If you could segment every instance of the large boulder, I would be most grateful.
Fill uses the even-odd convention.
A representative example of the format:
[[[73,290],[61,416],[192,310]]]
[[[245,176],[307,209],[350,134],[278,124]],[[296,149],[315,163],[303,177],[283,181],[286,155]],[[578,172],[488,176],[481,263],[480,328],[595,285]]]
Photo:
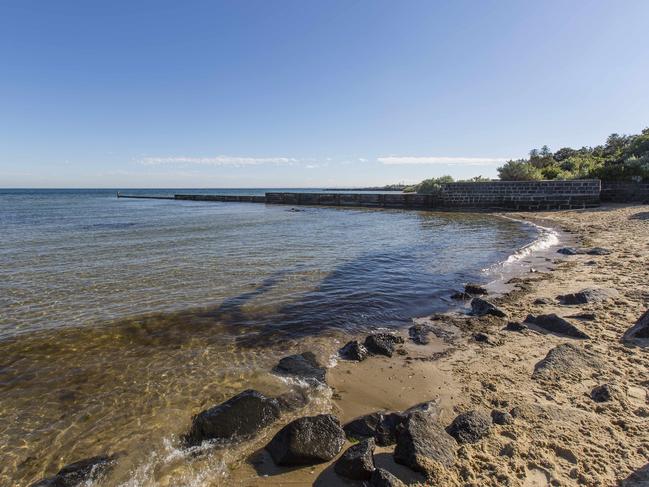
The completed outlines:
[[[570,380],[572,381],[581,380],[591,372],[602,368],[601,360],[584,348],[569,343],[565,343],[552,348],[543,359],[536,364],[532,376],[534,379],[551,381],[554,383],[564,380]]]
[[[355,480],[369,480],[375,468],[373,455],[375,448],[375,442],[373,438],[368,438],[350,447],[336,462],[334,468],[335,472],[344,477]]]
[[[602,302],[608,300],[617,296],[617,292],[613,289],[599,288],[587,288],[575,293],[570,293],[557,296],[557,298],[563,305],[575,305]]]
[[[589,339],[589,336],[577,327],[568,321],[554,314],[540,315],[537,316],[530,314],[526,317],[525,322],[533,324],[540,328],[552,333],[562,335],[573,338],[585,339]]]
[[[628,329],[624,334],[622,338],[623,341],[644,345],[649,344],[649,308],[644,313],[638,320],[635,325]]]
[[[223,403],[197,414],[193,419],[191,428],[184,441],[190,446],[199,444],[204,441],[210,440],[228,443],[248,439],[259,433],[262,429],[276,421],[280,416],[280,406],[277,400],[267,397],[255,390],[246,390],[229,399]]]
[[[353,439],[360,439],[371,438],[375,439],[377,444],[381,446],[388,446],[394,444],[396,441],[397,428],[404,422],[405,418],[401,413],[395,412],[374,412],[355,419],[344,425],[344,430],[348,438]]]
[[[313,384],[321,383],[325,383],[326,369],[320,365],[313,353],[308,351],[303,353],[288,356],[281,359],[278,364],[274,367],[273,371],[280,375],[290,376],[301,379]]]
[[[488,435],[491,429],[492,421],[491,417],[480,411],[472,410],[458,415],[447,429],[447,432],[456,439],[458,443],[475,443],[484,437]]]
[[[375,333],[366,337],[364,344],[368,351],[373,354],[384,355],[390,357],[393,355],[396,345],[404,343],[404,339],[397,335],[389,333]]]
[[[507,315],[505,312],[490,302],[481,298],[474,298],[471,302],[471,313],[476,316],[492,315],[499,317],[506,317]]]
[[[298,418],[285,426],[274,436],[266,448],[277,465],[289,466],[294,465],[310,465],[325,462],[334,458],[341,450],[345,442],[345,435],[336,416],[323,414],[315,416]]]
[[[387,470],[380,468],[376,468],[372,474],[370,480],[370,487],[406,487],[406,484],[399,479]]]
[[[352,340],[345,344],[339,351],[339,355],[343,358],[349,360],[357,361],[361,361],[365,359],[369,354],[369,353],[365,346],[356,340]]]
[[[447,467],[451,466],[455,460],[455,452],[457,445],[453,439],[438,423],[435,416],[423,411],[415,411],[408,416],[399,432],[394,453],[394,458],[396,462],[407,466],[414,470],[426,473],[430,470],[430,464],[435,462]]]
[[[31,487],[75,487],[100,480],[104,476],[115,466],[117,455],[100,455],[75,462],[64,467],[55,475],[41,480],[31,485]]]

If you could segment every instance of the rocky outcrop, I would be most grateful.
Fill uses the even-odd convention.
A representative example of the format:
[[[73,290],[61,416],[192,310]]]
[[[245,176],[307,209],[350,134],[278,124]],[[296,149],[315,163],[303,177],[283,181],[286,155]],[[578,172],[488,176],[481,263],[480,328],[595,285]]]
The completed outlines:
[[[622,338],[623,341],[633,343],[640,345],[649,345],[649,310],[648,308],[638,320],[635,325],[628,329],[624,334]]]
[[[310,383],[325,383],[326,369],[320,365],[313,353],[308,351],[303,353],[289,356],[282,358],[272,371],[280,375],[290,376],[304,380]]]
[[[545,357],[536,364],[532,376],[534,379],[551,381],[555,383],[565,380],[579,380],[583,379],[585,375],[591,375],[592,371],[597,370],[601,368],[601,361],[595,356],[584,348],[570,343],[565,343],[552,348]]]
[[[277,465],[289,466],[294,465],[310,465],[332,460],[340,451],[345,442],[345,435],[336,416],[323,414],[315,416],[299,418],[284,426],[272,439],[266,448]]]
[[[468,294],[475,295],[487,295],[488,293],[487,289],[481,285],[472,283],[469,283],[465,285],[464,292]]]
[[[505,317],[507,316],[505,312],[490,302],[481,298],[474,298],[471,302],[471,314],[478,316],[491,315],[499,317]]]
[[[510,331],[521,332],[527,329],[527,326],[519,322],[513,322],[509,321],[505,327],[505,330]]]
[[[339,350],[339,354],[343,359],[357,361],[361,361],[365,359],[369,354],[367,348],[356,340],[352,340],[347,343]]]
[[[558,334],[573,338],[585,339],[589,339],[589,336],[577,327],[566,320],[554,314],[541,315],[535,316],[530,314],[526,317],[525,322],[533,324],[539,328],[555,334]]]
[[[431,462],[435,462],[447,467],[454,464],[456,444],[452,437],[438,424],[435,417],[423,411],[416,411],[409,415],[399,432],[394,453],[394,458],[396,462],[407,466],[416,471],[425,472],[429,471]]]
[[[375,468],[373,455],[375,447],[375,442],[373,438],[368,438],[350,447],[337,461],[334,466],[335,472],[344,477],[355,480],[369,480]]]
[[[406,487],[406,484],[404,483],[395,476],[388,471],[381,468],[377,468],[372,474],[370,480],[370,487]]]
[[[587,288],[575,293],[570,293],[557,296],[557,300],[562,304],[567,305],[575,305],[593,303],[602,302],[614,298],[617,294],[616,290],[603,288]]]
[[[491,417],[480,411],[473,410],[468,412],[458,415],[447,429],[448,433],[455,438],[457,442],[461,444],[466,443],[475,443],[490,433],[492,422]]]
[[[276,421],[280,416],[280,406],[277,400],[267,397],[255,390],[245,390],[221,404],[200,413],[193,418],[191,429],[184,439],[187,445],[196,445],[207,440],[223,442],[235,442],[250,438],[259,433],[262,429]]]
[[[591,391],[590,395],[592,400],[596,402],[609,402],[614,398],[617,393],[616,388],[610,384],[606,383],[595,387]]]
[[[100,480],[104,476],[115,466],[117,457],[116,455],[101,455],[81,460],[68,465],[59,470],[57,474],[39,481],[31,485],[31,487],[76,487]]]
[[[375,333],[366,337],[364,344],[368,351],[373,354],[383,355],[391,357],[395,351],[396,345],[404,343],[404,339],[397,335],[389,333]]]

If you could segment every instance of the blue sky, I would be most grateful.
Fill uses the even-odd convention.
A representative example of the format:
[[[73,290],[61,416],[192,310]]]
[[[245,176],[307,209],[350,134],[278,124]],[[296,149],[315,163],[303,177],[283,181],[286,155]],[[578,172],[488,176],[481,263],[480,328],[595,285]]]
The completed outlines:
[[[649,62],[647,34],[649,1],[391,1],[379,0],[273,1],[269,0],[207,1],[13,1],[0,2],[0,187],[308,187],[369,185],[415,181],[445,174],[461,178],[479,175],[494,176],[500,160],[524,156],[531,148],[594,145],[613,132],[636,133],[649,124]]]

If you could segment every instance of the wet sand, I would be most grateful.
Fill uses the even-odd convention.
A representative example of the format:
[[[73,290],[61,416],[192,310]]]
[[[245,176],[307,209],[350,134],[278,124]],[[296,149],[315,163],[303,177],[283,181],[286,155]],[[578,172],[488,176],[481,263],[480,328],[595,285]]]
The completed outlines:
[[[543,271],[529,272],[535,264],[534,255],[522,263],[523,274],[510,283],[508,292],[490,298],[509,314],[508,318],[447,316],[437,320],[420,319],[452,332],[424,348],[406,340],[405,353],[391,358],[372,357],[361,363],[341,361],[327,373],[333,393],[333,411],[343,421],[374,410],[400,410],[423,401],[437,399],[441,407],[440,423],[449,424],[456,414],[473,409],[485,410],[517,408],[519,413],[512,425],[494,425],[490,435],[476,444],[459,446],[456,465],[426,478],[392,462],[392,448],[376,449],[376,461],[412,485],[470,486],[621,485],[648,485],[634,482],[649,462],[649,405],[647,395],[649,364],[647,350],[622,344],[619,339],[649,305],[649,206],[607,206],[597,209],[540,213],[519,213],[507,215],[560,229],[576,246],[600,246],[610,249],[612,254],[600,256],[585,255],[567,256],[556,253]],[[256,458],[257,471],[245,462],[231,473],[233,485],[358,485],[334,475],[331,463],[289,471],[276,469],[262,451]],[[523,321],[528,313],[539,314],[555,313],[565,318],[581,313],[594,313],[595,320],[567,318],[591,336],[590,340],[577,340],[533,329],[517,332],[503,330],[508,320]],[[534,367],[551,349],[564,342],[583,347],[597,359],[597,367],[567,366],[551,379],[532,378]],[[565,306],[553,300],[556,295],[576,292],[589,287],[617,290],[617,297],[599,303]],[[612,384],[617,394],[611,402],[597,403],[590,398],[592,388],[603,383]],[[475,342],[472,334],[485,331],[490,338],[488,343]],[[538,298],[553,298],[546,304],[534,304]]]

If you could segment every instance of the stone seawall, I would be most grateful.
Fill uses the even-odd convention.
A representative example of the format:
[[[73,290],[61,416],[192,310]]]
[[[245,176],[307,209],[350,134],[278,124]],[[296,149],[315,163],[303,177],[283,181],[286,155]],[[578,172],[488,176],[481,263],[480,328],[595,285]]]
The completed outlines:
[[[551,181],[509,182],[505,181],[456,183],[444,184],[436,194],[427,195],[409,194],[392,194],[300,193],[278,192],[266,193],[267,204],[347,206],[428,209],[500,209],[528,211],[533,210],[569,209],[599,206],[600,180],[575,180],[573,181]]]
[[[630,202],[649,202],[649,182],[640,183],[625,181],[610,181],[608,182],[602,182],[601,196],[601,200],[607,202],[629,203]]]
[[[236,195],[205,195],[183,194],[176,194],[173,199],[178,200],[203,201],[230,202],[245,202],[262,203],[266,202],[265,196]]]

